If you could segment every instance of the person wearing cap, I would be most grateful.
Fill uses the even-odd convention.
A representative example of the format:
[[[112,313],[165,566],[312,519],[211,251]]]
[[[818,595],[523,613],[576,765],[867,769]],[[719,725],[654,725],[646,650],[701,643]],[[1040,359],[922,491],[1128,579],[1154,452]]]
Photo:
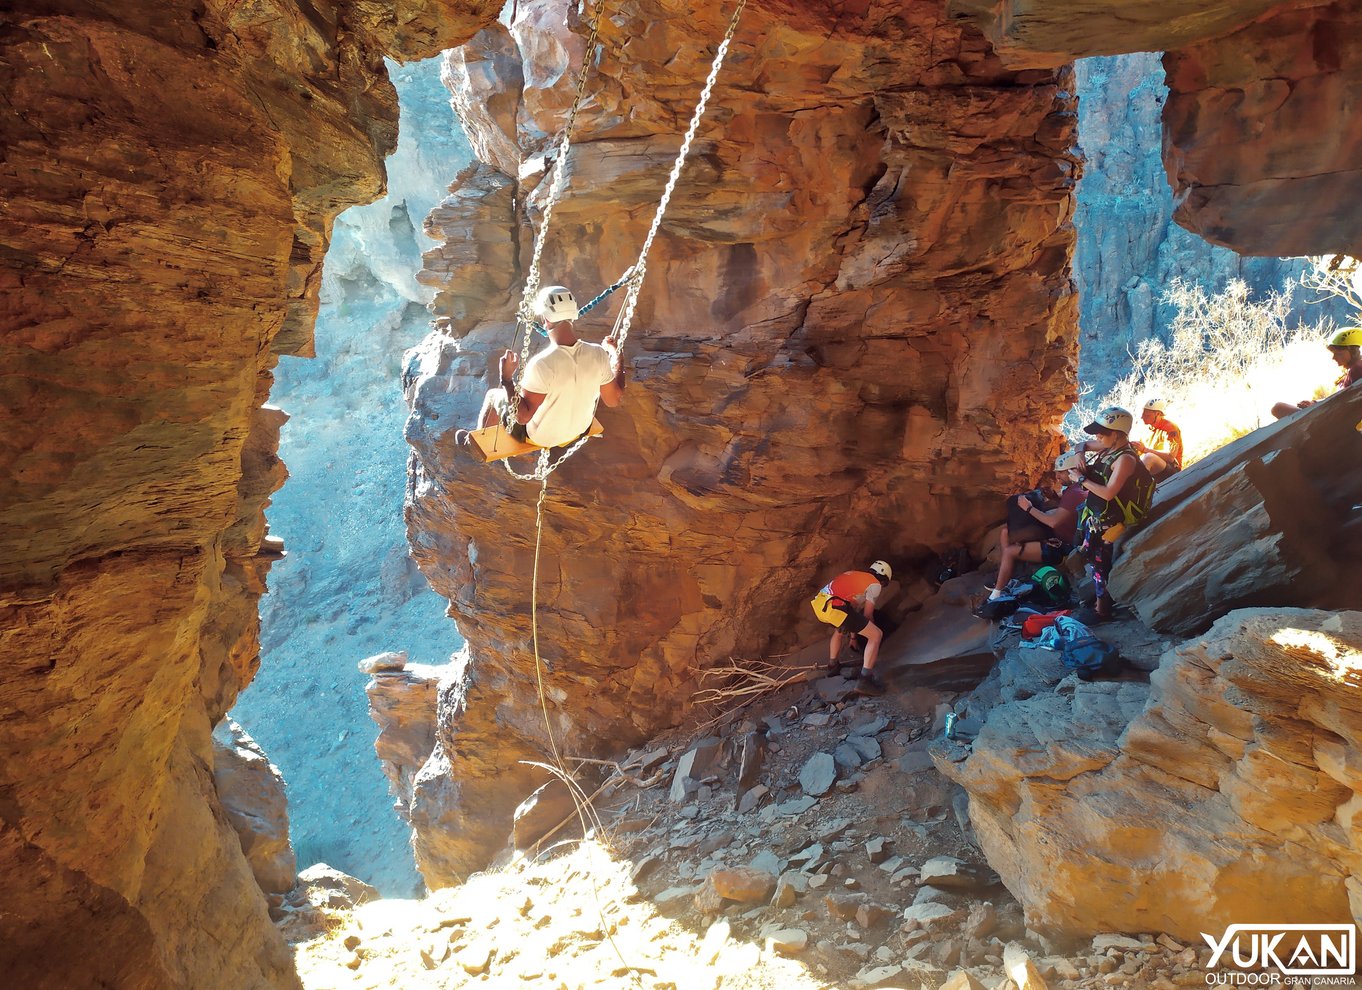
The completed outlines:
[[[849,636],[858,634],[866,640],[861,669],[857,678],[856,692],[863,695],[882,695],[886,688],[873,672],[884,631],[874,621],[875,606],[883,588],[892,580],[892,568],[886,561],[876,560],[864,571],[853,570],[841,573],[821,589],[810,603],[819,621],[834,627],[831,637],[827,670],[830,675],[840,672],[839,658]]]
[[[1142,413],[1141,420],[1150,430],[1152,446],[1141,443],[1132,443],[1145,466],[1157,483],[1181,471],[1184,451],[1181,430],[1166,417],[1166,403],[1158,398],[1146,401]]]
[[[487,392],[479,417],[479,427],[493,426],[500,420],[514,439],[544,447],[560,447],[571,443],[590,430],[598,399],[610,407],[619,406],[625,386],[624,370],[614,340],[607,336],[601,345],[580,339],[575,333],[573,323],[578,317],[578,308],[571,291],[561,286],[547,286],[536,297],[535,311],[545,323],[550,346],[528,360],[517,392],[513,378],[520,359],[509,349],[499,359],[500,386]]]
[[[1016,531],[1006,525],[1002,527],[999,543],[1001,556],[995,587],[990,589],[989,600],[1000,598],[1013,575],[1018,561],[1058,566],[1074,548],[1079,511],[1086,501],[1087,493],[1079,484],[1071,483],[1065,487],[1058,501],[1051,505],[1036,504],[1031,495],[1016,496],[1015,504],[1038,524],[1052,531],[1052,535],[1044,540],[1012,541],[1011,534]],[[1058,477],[1065,477],[1082,465],[1083,455],[1075,449],[1060,455],[1053,469]]]
[[[1115,553],[1114,542],[1126,528],[1142,520],[1152,501],[1155,482],[1128,439],[1134,416],[1121,407],[1107,407],[1083,430],[1094,438],[1079,444],[1075,449],[1082,452],[1094,451],[1098,454],[1090,463],[1080,464],[1070,471],[1070,478],[1088,494],[1079,518],[1083,552],[1092,564],[1097,597],[1094,609],[1086,611],[1079,619],[1090,624],[1111,619],[1114,605],[1107,586]]]
[[[1335,392],[1340,391],[1362,381],[1362,327],[1345,327],[1333,334],[1327,344],[1334,362],[1345,371],[1335,383]],[[1314,404],[1314,400],[1307,399],[1293,404],[1288,402],[1278,402],[1273,406],[1271,411],[1274,417],[1281,419]]]

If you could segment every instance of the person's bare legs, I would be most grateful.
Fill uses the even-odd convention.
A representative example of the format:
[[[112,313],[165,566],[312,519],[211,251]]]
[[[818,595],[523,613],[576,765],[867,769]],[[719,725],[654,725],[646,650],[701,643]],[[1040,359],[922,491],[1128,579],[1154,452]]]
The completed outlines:
[[[872,620],[859,634],[867,640],[863,658],[863,667],[865,671],[872,671],[878,656],[878,651],[883,638],[883,632]]]
[[[1272,415],[1277,419],[1281,419],[1298,412],[1302,408],[1299,404],[1283,402],[1279,402],[1274,404],[1271,410]]]
[[[838,660],[844,647],[846,641],[846,637],[840,629],[833,632],[830,640],[829,657],[828,666],[830,670]]]
[[[1042,545],[1037,541],[1023,544],[1014,544],[1003,547],[997,579],[990,598],[999,596],[1012,577],[1018,560],[1035,563],[1042,562]]]
[[[1140,456],[1141,461],[1151,475],[1157,477],[1167,469],[1168,465],[1166,461],[1156,453],[1150,452],[1146,452]]]

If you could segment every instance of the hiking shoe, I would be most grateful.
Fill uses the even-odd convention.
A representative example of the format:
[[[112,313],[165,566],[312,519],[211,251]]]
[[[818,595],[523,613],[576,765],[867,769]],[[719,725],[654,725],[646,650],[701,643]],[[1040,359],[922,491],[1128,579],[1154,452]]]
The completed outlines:
[[[886,688],[883,682],[871,672],[863,669],[857,679],[855,690],[856,694],[867,696],[880,696],[885,694]]]

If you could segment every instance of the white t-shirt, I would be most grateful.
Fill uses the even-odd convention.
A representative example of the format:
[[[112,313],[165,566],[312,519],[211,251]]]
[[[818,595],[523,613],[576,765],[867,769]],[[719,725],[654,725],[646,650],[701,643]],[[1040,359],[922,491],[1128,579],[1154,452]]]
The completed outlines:
[[[545,394],[544,399],[527,425],[527,435],[532,442],[545,448],[571,443],[590,428],[602,386],[615,378],[609,351],[599,344],[579,340],[567,348],[554,344],[529,360],[521,381],[521,390]]]

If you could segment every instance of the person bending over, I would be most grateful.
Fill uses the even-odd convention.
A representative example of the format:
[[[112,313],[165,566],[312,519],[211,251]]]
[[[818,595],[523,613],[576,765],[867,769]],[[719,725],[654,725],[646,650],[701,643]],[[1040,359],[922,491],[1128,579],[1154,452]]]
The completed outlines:
[[[1037,505],[1029,495],[1016,496],[1016,505],[1052,534],[1042,539],[1015,541],[1011,538],[1014,527],[1004,526],[1000,538],[1001,559],[995,586],[990,592],[989,599],[993,600],[1002,596],[1015,571],[1018,561],[1058,566],[1074,547],[1079,511],[1087,497],[1087,492],[1080,485],[1072,483],[1065,487],[1058,501],[1047,505]],[[1069,477],[1071,472],[1082,467],[1083,455],[1076,450],[1064,452],[1057,460],[1054,469],[1059,478]]]
[[[610,407],[619,406],[625,386],[624,370],[615,342],[609,336],[600,344],[582,340],[574,332],[573,322],[580,315],[572,293],[560,285],[543,288],[536,298],[536,313],[544,320],[551,346],[533,356],[526,364],[518,395],[513,380],[520,359],[509,349],[499,358],[500,386],[487,392],[479,417],[479,427],[494,426],[499,420],[514,439],[544,447],[559,447],[572,443],[590,430],[598,399]]]
[[[1327,345],[1335,363],[1345,370],[1343,374],[1335,383],[1336,392],[1352,386],[1362,380],[1362,328],[1354,327],[1346,327],[1336,332],[1330,339]],[[1315,400],[1306,399],[1296,403],[1280,402],[1275,404],[1271,410],[1274,417],[1281,419],[1313,405]]]
[[[857,679],[856,692],[865,695],[882,695],[886,688],[873,671],[884,632],[874,621],[875,604],[883,587],[892,580],[892,567],[884,560],[875,560],[866,571],[846,571],[836,577],[820,590],[810,603],[820,621],[834,627],[830,640],[828,672],[835,675],[840,669],[839,658],[849,635],[860,634],[866,641],[861,669]]]

